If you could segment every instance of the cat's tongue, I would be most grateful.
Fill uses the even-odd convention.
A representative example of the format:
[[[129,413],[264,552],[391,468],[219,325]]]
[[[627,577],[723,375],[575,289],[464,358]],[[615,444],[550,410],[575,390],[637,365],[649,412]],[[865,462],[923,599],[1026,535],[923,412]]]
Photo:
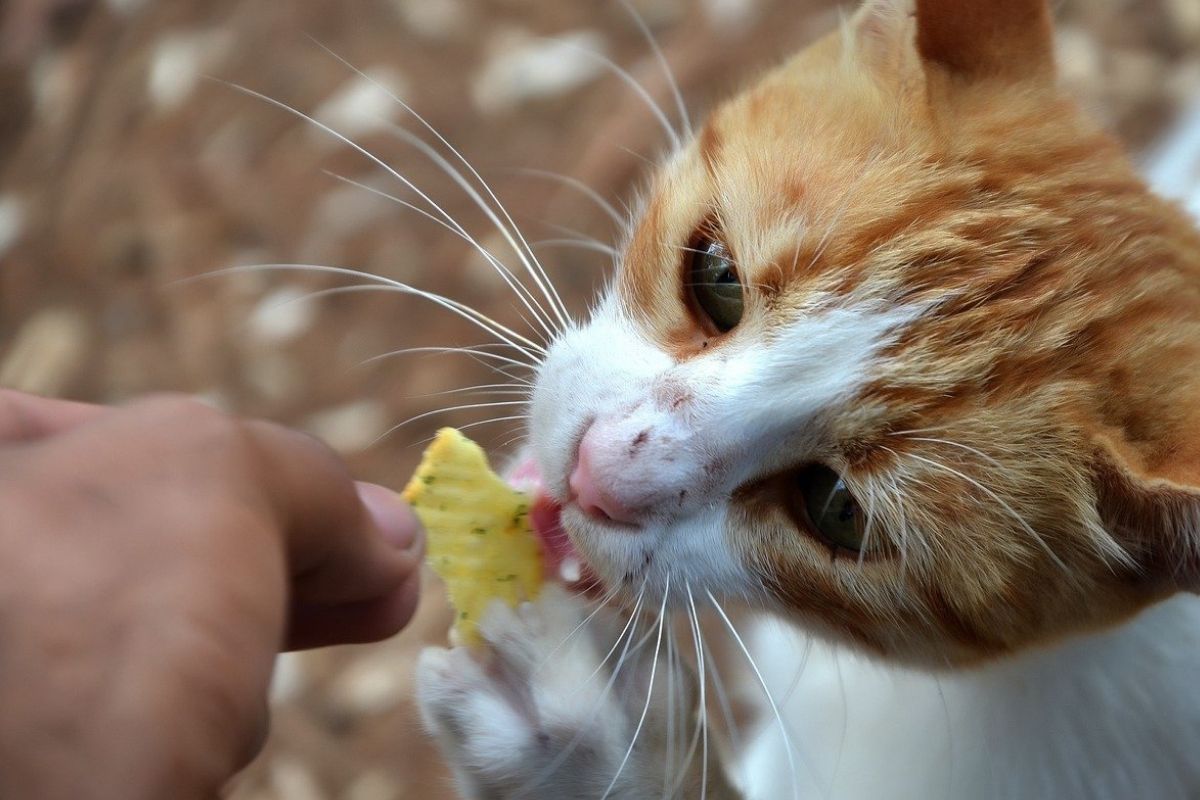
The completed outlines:
[[[548,578],[558,580],[576,591],[587,592],[595,588],[598,583],[573,546],[561,523],[561,506],[547,494],[540,472],[532,458],[520,462],[508,475],[507,481],[516,488],[527,493],[533,498],[529,513],[530,523],[542,547]]]

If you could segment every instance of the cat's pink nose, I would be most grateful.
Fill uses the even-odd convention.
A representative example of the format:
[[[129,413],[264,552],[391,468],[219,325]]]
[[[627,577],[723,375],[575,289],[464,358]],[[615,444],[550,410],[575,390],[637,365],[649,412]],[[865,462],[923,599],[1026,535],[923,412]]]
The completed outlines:
[[[580,445],[577,461],[568,482],[572,497],[584,512],[590,515],[625,524],[635,524],[638,520],[638,513],[624,503],[601,481],[597,480],[595,467],[596,455],[596,428],[592,427],[585,435]]]

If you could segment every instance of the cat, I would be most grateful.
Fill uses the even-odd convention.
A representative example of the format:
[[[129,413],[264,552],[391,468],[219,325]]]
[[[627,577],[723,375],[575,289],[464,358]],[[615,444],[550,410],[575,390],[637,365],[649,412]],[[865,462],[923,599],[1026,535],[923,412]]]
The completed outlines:
[[[1090,122],[1056,86],[1051,17],[1045,0],[871,0],[841,27],[717,109],[656,174],[620,255],[619,270],[588,319],[558,333],[538,367],[531,404],[530,453],[575,554],[609,601],[599,606],[555,588],[517,611],[495,607],[483,624],[487,652],[428,649],[417,668],[420,706],[468,798],[714,798],[1178,800],[1200,796],[1200,440],[1200,234],[1181,210],[1151,193],[1113,139]],[[751,613],[793,625],[796,647],[752,632]],[[747,691],[763,689],[761,733],[749,729]],[[712,643],[722,630],[729,636],[723,656]]]

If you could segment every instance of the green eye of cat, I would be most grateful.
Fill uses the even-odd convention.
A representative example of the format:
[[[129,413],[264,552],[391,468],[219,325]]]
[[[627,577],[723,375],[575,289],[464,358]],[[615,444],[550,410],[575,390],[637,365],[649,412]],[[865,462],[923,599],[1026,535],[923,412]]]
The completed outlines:
[[[842,478],[835,472],[823,466],[813,465],[804,469],[799,478],[799,488],[803,494],[805,509],[814,532],[829,545],[856,553],[861,551],[864,542],[865,522],[862,509]]]
[[[726,247],[720,243],[709,239],[701,239],[690,250],[692,256],[688,279],[688,284],[696,305],[719,332],[724,333],[736,327],[741,320],[743,312],[743,288],[736,268]]]

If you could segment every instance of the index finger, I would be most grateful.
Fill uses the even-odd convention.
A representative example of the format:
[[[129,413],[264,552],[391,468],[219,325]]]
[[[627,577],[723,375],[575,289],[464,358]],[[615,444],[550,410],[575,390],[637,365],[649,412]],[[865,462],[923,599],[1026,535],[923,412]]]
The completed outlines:
[[[420,533],[410,512],[393,493],[380,489],[362,493],[343,462],[329,447],[310,436],[271,423],[240,420],[187,398],[165,397],[144,400],[110,412],[55,439],[59,445],[75,447],[70,469],[97,472],[152,508],[166,502],[155,494],[176,496],[207,528],[200,535],[240,560],[239,567],[262,569],[247,538],[267,535],[266,545],[278,551],[287,585],[287,600],[291,611],[290,622],[321,609],[368,609],[398,593],[420,567]],[[63,412],[48,427],[93,413],[86,408],[55,407]],[[347,640],[330,627],[327,641],[311,640],[324,645]],[[378,639],[395,631],[403,619],[387,630],[379,629]],[[247,580],[266,580],[250,571]]]
[[[255,422],[247,424],[264,465],[264,485],[285,531],[291,582],[293,611],[304,609],[310,617],[318,608],[370,608],[402,594],[410,578],[419,571],[423,548],[420,527],[411,511],[395,496],[380,487],[363,487],[355,483],[344,463],[326,445],[307,435],[269,423]]]

